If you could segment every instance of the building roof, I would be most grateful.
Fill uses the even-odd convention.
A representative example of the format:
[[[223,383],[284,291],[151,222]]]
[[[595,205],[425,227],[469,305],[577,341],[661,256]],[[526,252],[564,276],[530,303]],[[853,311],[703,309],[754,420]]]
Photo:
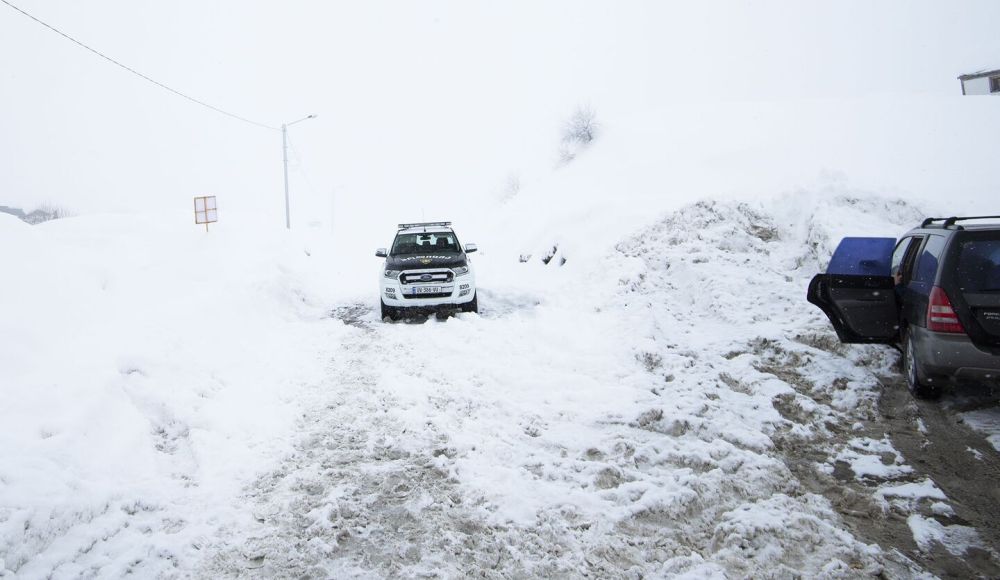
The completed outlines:
[[[972,79],[1000,75],[1000,69],[985,69],[973,73],[965,74],[959,76],[958,79],[962,81],[970,80]]]

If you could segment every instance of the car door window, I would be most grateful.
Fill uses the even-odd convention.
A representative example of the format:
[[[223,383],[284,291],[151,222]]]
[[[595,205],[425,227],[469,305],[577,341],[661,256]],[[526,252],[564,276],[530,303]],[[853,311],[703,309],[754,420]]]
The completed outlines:
[[[946,240],[943,236],[931,235],[927,239],[916,263],[912,280],[915,282],[920,282],[930,284],[934,282]]]
[[[917,252],[923,240],[923,237],[914,236],[904,238],[899,242],[893,254],[891,265],[891,274],[894,280],[897,285],[904,285],[909,282]]]
[[[913,237],[905,237],[899,241],[893,253],[891,263],[891,269],[890,273],[898,285],[900,281],[899,273],[906,253],[913,240]]]

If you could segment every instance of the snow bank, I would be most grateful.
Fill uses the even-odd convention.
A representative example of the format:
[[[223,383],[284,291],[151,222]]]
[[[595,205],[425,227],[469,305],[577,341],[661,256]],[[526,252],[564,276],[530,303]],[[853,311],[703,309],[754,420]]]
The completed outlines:
[[[64,219],[31,228],[9,218],[0,220],[0,245],[7,249],[0,298],[4,308],[0,357],[0,547],[5,567],[26,577],[50,574],[119,576],[149,559],[153,567],[143,573],[160,574],[195,554],[199,536],[211,532],[219,520],[232,516],[231,499],[252,476],[289,445],[288,436],[298,410],[294,400],[301,386],[323,373],[319,345],[333,337],[316,323],[323,314],[318,285],[304,272],[310,264],[299,241],[218,227],[208,234],[188,224],[185,214],[162,221],[149,217],[117,216]]]
[[[990,173],[997,139],[980,128],[1000,125],[1000,113],[989,103],[956,98],[887,98],[706,103],[677,103],[658,109],[596,109],[601,130],[596,140],[571,163],[554,169],[552,159],[541,159],[520,172],[520,191],[504,203],[503,211],[469,216],[479,231],[498,225],[498,230],[527,237],[519,253],[539,252],[564,238],[576,248],[614,242],[661,214],[704,199],[729,200],[759,200],[789,194],[832,198],[840,195],[905,199],[923,209],[949,215],[990,211],[985,205],[1000,185],[996,175]],[[903,215],[891,213],[859,215],[866,222],[891,214],[896,221]],[[836,215],[821,214],[829,227],[837,227]]]

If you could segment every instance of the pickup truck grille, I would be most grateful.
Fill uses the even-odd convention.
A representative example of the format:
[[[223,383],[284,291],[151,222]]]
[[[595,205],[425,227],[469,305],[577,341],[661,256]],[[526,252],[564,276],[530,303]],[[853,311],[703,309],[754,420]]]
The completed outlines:
[[[439,284],[452,282],[454,278],[454,274],[449,270],[421,271],[405,271],[400,277],[400,281],[403,285],[420,283],[425,284]]]
[[[401,296],[405,299],[429,299],[444,298],[452,296],[452,292],[445,292],[441,293],[432,293],[416,294],[412,295],[408,294],[404,294]]]

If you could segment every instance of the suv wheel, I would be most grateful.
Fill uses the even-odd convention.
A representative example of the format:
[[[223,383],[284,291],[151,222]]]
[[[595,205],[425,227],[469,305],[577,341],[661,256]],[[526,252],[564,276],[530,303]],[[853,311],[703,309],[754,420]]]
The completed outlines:
[[[919,367],[919,362],[917,359],[915,346],[911,335],[908,331],[904,333],[903,343],[903,369],[907,386],[911,393],[916,397],[922,399],[934,399],[939,397],[941,393],[939,387],[926,384]]]

